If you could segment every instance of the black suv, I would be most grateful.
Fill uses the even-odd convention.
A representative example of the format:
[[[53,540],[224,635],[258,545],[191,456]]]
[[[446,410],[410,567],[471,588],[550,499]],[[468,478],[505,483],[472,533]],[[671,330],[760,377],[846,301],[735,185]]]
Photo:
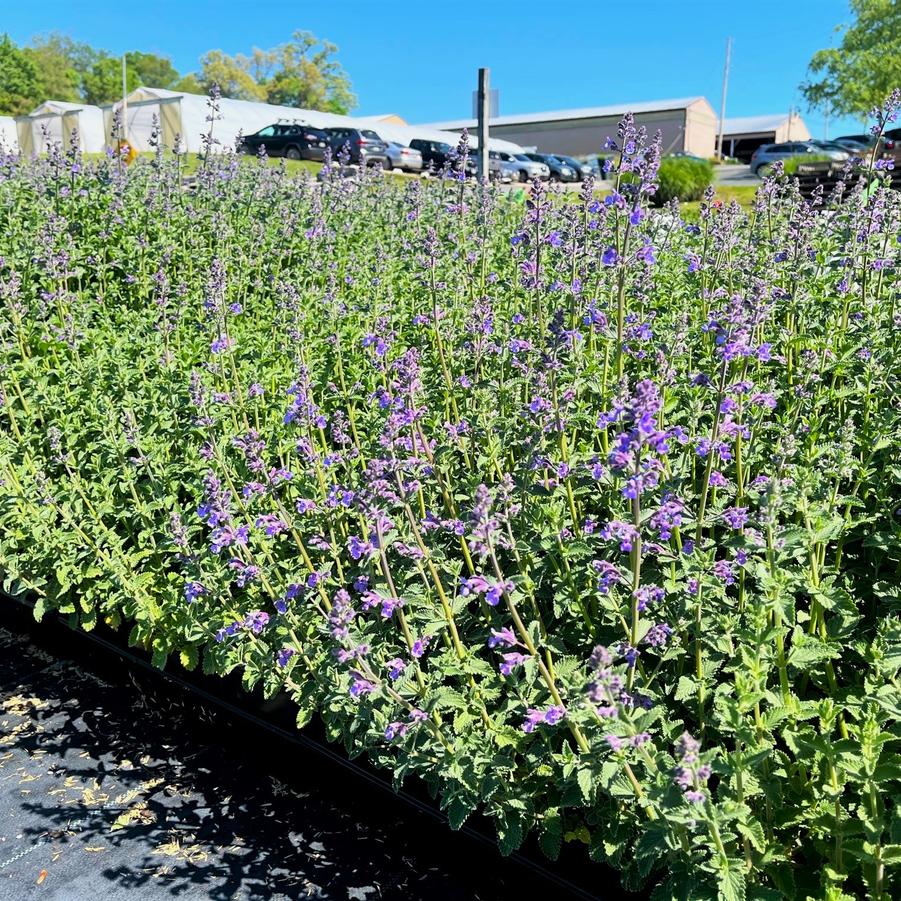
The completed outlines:
[[[266,153],[271,157],[282,156],[294,160],[305,160],[323,161],[329,138],[325,131],[302,123],[278,123],[266,127],[253,134],[246,136],[242,139],[245,152],[257,154],[261,146],[265,146]]]
[[[454,149],[449,143],[422,139],[415,139],[410,142],[411,148],[419,151],[422,155],[424,168],[438,171],[444,168],[450,161]]]
[[[337,158],[339,152],[343,150],[349,154],[348,163],[356,165],[373,165],[379,162],[385,170],[389,168],[389,161],[387,145],[376,132],[368,129],[359,129],[340,127],[325,128],[332,151],[333,159]]]

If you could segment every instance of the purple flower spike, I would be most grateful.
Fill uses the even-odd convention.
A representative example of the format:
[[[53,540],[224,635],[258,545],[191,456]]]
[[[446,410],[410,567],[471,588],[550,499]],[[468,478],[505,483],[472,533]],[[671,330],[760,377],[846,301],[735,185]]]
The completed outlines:
[[[186,583],[184,591],[186,600],[190,603],[193,603],[199,597],[207,592],[206,586],[198,582],[191,581]]]
[[[499,670],[502,675],[509,676],[530,657],[518,652],[510,652],[502,655],[503,661],[499,666]]]
[[[488,648],[494,648],[498,646],[512,647],[519,644],[514,632],[509,627],[505,627],[500,630],[492,630],[492,634],[488,641]]]
[[[349,691],[352,697],[356,698],[364,696],[373,692],[376,688],[375,684],[368,680],[357,670],[352,670],[350,674],[352,679]]]

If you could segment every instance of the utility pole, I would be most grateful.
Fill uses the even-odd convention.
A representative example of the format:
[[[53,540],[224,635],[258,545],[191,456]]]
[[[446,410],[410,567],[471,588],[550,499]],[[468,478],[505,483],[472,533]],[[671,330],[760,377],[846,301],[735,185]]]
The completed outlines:
[[[723,155],[724,121],[725,117],[727,93],[731,54],[732,39],[730,35],[727,39],[722,91],[717,151],[718,158],[722,161]]]
[[[487,180],[489,176],[489,136],[490,72],[489,68],[479,68],[478,75],[477,110],[478,170],[479,177]]]
[[[123,53],[121,70],[122,74],[122,99],[121,136],[123,140],[127,140],[127,94],[126,57]]]
[[[824,127],[823,140],[829,140],[829,123],[830,111],[828,107],[827,107],[824,113]]]

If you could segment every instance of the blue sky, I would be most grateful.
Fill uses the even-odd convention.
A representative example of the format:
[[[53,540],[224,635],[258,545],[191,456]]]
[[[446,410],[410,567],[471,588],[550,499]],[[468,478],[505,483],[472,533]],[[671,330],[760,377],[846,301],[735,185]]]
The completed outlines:
[[[45,0],[6,5],[0,24],[18,43],[54,29],[116,53],[135,48],[169,55],[180,72],[193,70],[201,53],[217,47],[231,54],[286,41],[294,29],[305,29],[336,44],[359,99],[358,114],[398,113],[412,123],[469,117],[477,67],[491,66],[493,86],[500,90],[500,114],[523,113],[593,105],[703,95],[719,110],[725,40],[733,37],[733,57],[726,116],[769,114],[799,106],[814,136],[823,136],[823,115],[806,110],[798,89],[813,51],[839,40],[834,28],[850,18],[846,0],[739,0],[725,3],[708,0],[655,0],[619,5],[578,0],[559,3],[518,0],[511,2],[385,2],[377,4],[346,0],[332,3],[277,0],[200,2],[192,0],[106,4]],[[830,122],[830,134],[860,131],[860,123],[848,119]]]

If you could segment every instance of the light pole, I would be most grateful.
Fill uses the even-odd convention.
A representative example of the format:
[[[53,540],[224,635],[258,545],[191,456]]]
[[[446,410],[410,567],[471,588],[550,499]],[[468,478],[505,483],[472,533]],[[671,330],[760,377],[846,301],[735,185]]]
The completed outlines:
[[[718,159],[723,160],[724,118],[725,120],[726,103],[729,73],[731,54],[732,39],[730,35],[727,39],[725,60],[722,91],[717,148]]]
[[[478,76],[477,109],[478,170],[479,177],[487,180],[489,176],[489,151],[488,147],[489,137],[490,70],[484,67],[479,69]]]

